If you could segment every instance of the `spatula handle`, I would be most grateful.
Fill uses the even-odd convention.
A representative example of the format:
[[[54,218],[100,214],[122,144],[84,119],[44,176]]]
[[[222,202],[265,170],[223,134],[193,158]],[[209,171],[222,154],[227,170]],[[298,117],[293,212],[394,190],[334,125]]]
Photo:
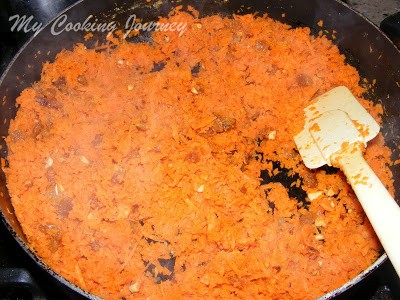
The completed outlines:
[[[365,160],[362,151],[355,146],[352,150],[351,148],[335,156],[336,163],[342,170],[346,176],[361,204],[382,245],[385,250],[397,273],[400,277],[400,208],[371,168]]]

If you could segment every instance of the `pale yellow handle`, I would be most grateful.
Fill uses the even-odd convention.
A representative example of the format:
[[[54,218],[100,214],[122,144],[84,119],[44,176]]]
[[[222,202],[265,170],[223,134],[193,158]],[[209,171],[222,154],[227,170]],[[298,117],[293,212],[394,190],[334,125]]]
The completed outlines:
[[[382,245],[386,252],[398,275],[400,276],[400,208],[388,191],[365,160],[362,152],[359,147],[349,147],[349,149],[343,151],[335,156],[336,165],[342,169],[352,187],[360,202]]]

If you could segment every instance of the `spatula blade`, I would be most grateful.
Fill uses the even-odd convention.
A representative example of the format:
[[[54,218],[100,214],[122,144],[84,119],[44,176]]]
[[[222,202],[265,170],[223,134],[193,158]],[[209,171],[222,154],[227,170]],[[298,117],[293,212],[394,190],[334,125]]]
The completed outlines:
[[[340,110],[332,110],[324,113],[314,120],[312,126],[308,129],[317,146],[320,153],[328,165],[331,165],[331,155],[341,150],[346,145],[358,142],[365,143],[365,141],[360,131],[358,131],[354,124],[347,114]]]
[[[365,144],[372,139],[378,134],[380,129],[379,125],[346,87],[341,86],[331,90],[315,99],[316,101],[305,109],[305,124],[304,128],[299,134],[294,137],[295,142],[306,166],[311,169],[320,167],[326,164],[331,165],[330,156],[341,149],[344,143],[348,143],[361,142]]]

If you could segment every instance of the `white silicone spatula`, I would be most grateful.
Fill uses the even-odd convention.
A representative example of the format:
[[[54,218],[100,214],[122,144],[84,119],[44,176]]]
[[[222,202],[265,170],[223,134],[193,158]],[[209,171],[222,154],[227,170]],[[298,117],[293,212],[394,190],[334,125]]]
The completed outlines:
[[[361,204],[398,275],[400,275],[400,208],[365,160],[362,153],[368,142],[379,133],[380,128],[377,123],[352,94],[348,88],[341,86],[331,90],[317,98],[315,103],[305,108],[305,123],[304,128],[294,139],[305,164],[308,168],[317,168],[327,164],[340,168],[346,176]]]

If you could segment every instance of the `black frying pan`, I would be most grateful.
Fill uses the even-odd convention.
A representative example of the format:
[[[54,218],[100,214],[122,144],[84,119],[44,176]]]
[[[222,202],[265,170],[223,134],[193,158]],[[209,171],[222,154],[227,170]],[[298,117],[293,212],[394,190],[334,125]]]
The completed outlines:
[[[373,93],[367,96],[373,101],[382,103],[384,110],[382,131],[395,159],[399,157],[400,123],[400,52],[383,33],[368,21],[345,5],[335,0],[264,0],[249,2],[244,0],[218,1],[207,0],[165,1],[159,5],[152,5],[143,0],[134,1],[86,0],[78,3],[65,11],[69,22],[75,23],[82,22],[91,14],[98,18],[99,22],[119,21],[122,28],[130,15],[135,14],[145,22],[157,19],[158,16],[166,16],[174,6],[182,4],[186,6],[190,4],[200,12],[201,16],[215,14],[229,16],[233,14],[257,13],[262,14],[267,13],[275,19],[289,24],[295,27],[306,26],[311,28],[314,35],[321,29],[317,25],[318,21],[323,20],[324,28],[329,31],[336,30],[337,38],[334,42],[347,57],[347,62],[356,67],[362,76],[371,81],[376,78],[377,83]],[[39,79],[43,62],[54,60],[56,54],[63,49],[71,49],[74,44],[80,42],[86,43],[88,47],[93,45],[84,41],[83,37],[86,32],[64,32],[56,37],[51,34],[51,23],[36,36],[32,38],[18,53],[0,80],[0,99],[3,99],[0,110],[1,157],[7,158],[7,148],[2,137],[8,134],[9,120],[16,116],[15,100],[23,89]],[[51,269],[28,247],[22,230],[15,216],[6,187],[4,173],[0,171],[0,206],[3,220],[20,245],[34,260],[54,277],[67,286],[90,299],[97,299],[63,278]],[[383,264],[387,258],[384,253],[378,260],[358,276],[341,287],[320,298],[322,299],[332,299],[360,281]],[[400,178],[400,165],[392,167],[394,178]],[[396,198],[400,197],[400,180],[395,181]],[[149,39],[149,35],[139,35],[134,41],[145,41]],[[104,40],[105,34],[98,33],[92,40]]]

